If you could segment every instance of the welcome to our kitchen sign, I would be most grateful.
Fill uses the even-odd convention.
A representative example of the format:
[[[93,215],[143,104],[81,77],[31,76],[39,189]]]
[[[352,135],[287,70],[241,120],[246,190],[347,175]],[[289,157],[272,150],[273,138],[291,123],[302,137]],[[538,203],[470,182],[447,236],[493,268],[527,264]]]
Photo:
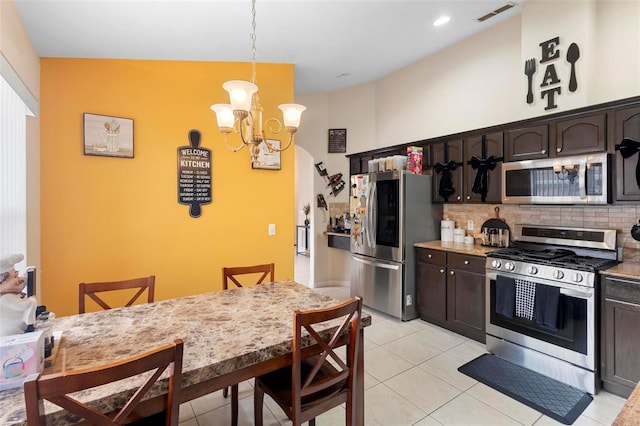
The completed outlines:
[[[531,105],[538,94],[540,99],[546,102],[545,111],[557,108],[557,98],[563,94],[563,90],[575,93],[578,87],[576,64],[580,57],[580,49],[576,43],[569,44],[566,48],[560,42],[560,38],[557,36],[551,39],[539,43],[540,51],[540,58],[528,58],[524,64],[524,73],[527,79],[527,87],[526,102]],[[569,75],[561,77],[558,72],[560,65],[565,65],[565,60],[570,66]]]

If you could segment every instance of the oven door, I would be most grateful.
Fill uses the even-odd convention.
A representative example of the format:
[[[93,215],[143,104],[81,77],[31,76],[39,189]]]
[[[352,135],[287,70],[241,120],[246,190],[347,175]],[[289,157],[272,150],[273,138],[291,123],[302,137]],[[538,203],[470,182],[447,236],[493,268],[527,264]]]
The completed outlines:
[[[496,284],[497,274],[493,271],[487,271],[486,286],[486,330],[487,334],[523,347],[531,349],[592,371],[596,371],[595,352],[595,289],[576,285],[566,284],[559,285],[551,281],[536,279],[535,284],[542,284],[556,287],[560,287],[560,302],[561,307],[559,316],[558,329],[554,330],[540,326],[535,320],[529,320],[515,315],[511,318],[496,312]],[[509,278],[531,280],[531,278],[502,272],[499,274]]]
[[[605,204],[609,201],[608,180],[608,175],[607,171],[609,158],[606,153],[592,155],[572,157],[560,157],[549,159],[510,162],[502,164],[502,203],[530,204]]]

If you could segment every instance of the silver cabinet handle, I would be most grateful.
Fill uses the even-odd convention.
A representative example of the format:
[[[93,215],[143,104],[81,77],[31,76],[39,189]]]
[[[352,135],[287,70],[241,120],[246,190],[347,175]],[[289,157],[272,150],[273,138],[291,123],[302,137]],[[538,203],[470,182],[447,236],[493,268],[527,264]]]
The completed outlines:
[[[461,200],[461,196],[457,196],[457,200]]]
[[[445,272],[444,269],[440,269],[440,273],[444,273]]]
[[[428,258],[432,258],[432,254],[428,254]]]
[[[454,271],[450,271],[450,275],[454,275]]]
[[[541,154],[546,154],[547,151],[544,149],[542,151],[541,149]]]
[[[464,262],[465,265],[468,265],[469,263],[468,259],[467,261],[466,259]]]
[[[467,200],[469,200],[471,199],[471,196],[467,195],[466,199],[467,197]]]
[[[562,147],[559,147],[555,150],[559,153],[562,152]]]

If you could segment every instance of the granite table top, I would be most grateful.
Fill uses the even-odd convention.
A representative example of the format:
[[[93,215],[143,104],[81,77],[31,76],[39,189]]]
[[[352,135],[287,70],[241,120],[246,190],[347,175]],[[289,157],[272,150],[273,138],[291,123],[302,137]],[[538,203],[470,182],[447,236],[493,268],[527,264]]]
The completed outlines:
[[[57,318],[53,320],[52,328],[63,332],[56,359],[43,373],[48,374],[96,366],[126,358],[181,338],[184,342],[183,383],[184,388],[291,352],[293,311],[321,308],[333,305],[338,301],[292,281],[281,281],[261,285],[190,296],[111,310]],[[0,392],[0,425],[26,425],[26,419],[22,387]],[[101,409],[116,409],[123,396],[122,389],[133,388],[141,379],[131,378],[130,387],[120,381],[97,389],[78,393],[78,399],[84,402],[97,401]],[[53,424],[66,424],[74,422],[65,411],[45,401],[46,418]],[[166,392],[166,381],[150,391],[149,398]],[[371,315],[363,313],[362,326],[371,325]]]
[[[488,253],[499,249],[498,247],[484,246],[477,244],[469,244],[446,242],[439,240],[424,242],[419,242],[414,244],[414,247],[440,250],[445,251],[465,254],[477,256],[486,257]]]

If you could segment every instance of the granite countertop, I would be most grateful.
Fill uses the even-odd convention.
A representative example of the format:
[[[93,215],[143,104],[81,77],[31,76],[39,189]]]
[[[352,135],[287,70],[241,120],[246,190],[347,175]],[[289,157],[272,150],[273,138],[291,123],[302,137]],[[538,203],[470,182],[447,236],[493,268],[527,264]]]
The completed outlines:
[[[640,382],[634,390],[623,407],[621,411],[612,424],[612,426],[631,426],[640,424]]]
[[[292,281],[279,282],[196,295],[111,310],[57,318],[52,321],[53,330],[63,330],[59,352],[53,364],[45,369],[46,374],[96,366],[135,355],[181,338],[184,342],[183,388],[290,352],[292,336],[292,314],[294,310],[315,309],[334,305],[337,301]],[[0,392],[0,425],[26,425],[23,391],[21,387]],[[99,400],[105,409],[113,409],[117,404],[124,385],[120,382],[96,390],[79,392],[81,401]],[[45,405],[51,424],[68,424],[67,413],[60,410],[49,416],[57,408],[46,401]],[[362,326],[371,325],[371,315],[363,313]],[[163,391],[151,389],[149,396],[153,397]],[[130,388],[141,379],[131,378]]]
[[[636,249],[624,248],[623,255],[623,261],[617,265],[600,272],[602,275],[606,275],[639,280],[640,278],[640,250]]]
[[[419,242],[414,244],[415,247],[453,252],[478,256],[486,257],[487,253],[497,250],[499,247],[488,247],[477,244],[469,245],[460,243],[446,242],[439,240],[424,242]]]

